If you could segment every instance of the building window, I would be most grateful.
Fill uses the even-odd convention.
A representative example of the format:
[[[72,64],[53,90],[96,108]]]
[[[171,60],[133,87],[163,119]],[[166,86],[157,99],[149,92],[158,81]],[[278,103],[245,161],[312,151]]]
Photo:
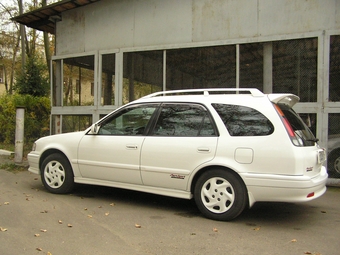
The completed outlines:
[[[236,49],[235,45],[230,45],[228,46],[217,46],[181,49],[167,50],[166,55],[166,89],[169,90],[200,88],[234,88],[236,85]]]
[[[75,106],[94,105],[94,98],[91,92],[91,83],[94,83],[94,56],[85,56],[81,57],[67,58],[63,60],[63,106]]]
[[[256,88],[263,91],[263,44],[259,43],[253,43],[249,44],[244,44],[240,45],[240,88]]]
[[[318,43],[317,38],[308,38],[306,39],[289,40],[273,42],[273,93],[292,93],[300,97],[300,102],[317,102],[317,45]]]
[[[330,57],[329,55],[330,60],[329,67],[329,101],[340,101],[340,35],[335,35],[330,37]]]
[[[101,94],[101,105],[115,105],[115,65],[116,67],[115,60],[115,54],[104,54],[106,55],[102,55],[102,60],[101,81],[101,87],[102,85]]]
[[[129,102],[154,92],[163,91],[163,51],[145,51],[143,52],[132,52],[124,53],[123,68],[123,105]]]

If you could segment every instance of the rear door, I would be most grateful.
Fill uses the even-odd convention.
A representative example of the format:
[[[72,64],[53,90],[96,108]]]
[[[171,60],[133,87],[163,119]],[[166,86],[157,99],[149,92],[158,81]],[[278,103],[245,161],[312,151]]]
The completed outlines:
[[[217,132],[209,113],[204,106],[197,104],[176,104],[168,103],[162,105],[158,119],[151,132],[145,139],[141,155],[141,172],[143,184],[150,186],[184,190],[187,188],[188,177],[191,172],[202,164],[213,159],[215,155],[218,138]]]

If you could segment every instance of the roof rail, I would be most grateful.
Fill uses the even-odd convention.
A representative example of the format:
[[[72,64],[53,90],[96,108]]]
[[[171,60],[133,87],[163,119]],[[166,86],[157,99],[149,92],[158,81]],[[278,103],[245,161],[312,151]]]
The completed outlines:
[[[261,91],[255,88],[206,88],[202,89],[190,89],[178,90],[162,91],[153,93],[143,97],[141,98],[150,98],[159,96],[174,95],[184,94],[187,95],[193,94],[197,95],[202,94],[205,96],[209,96],[210,94],[227,92],[232,93],[230,92],[235,92],[235,94],[239,94],[239,92],[243,92],[241,93],[247,92],[253,96],[255,97],[259,97],[264,95]]]

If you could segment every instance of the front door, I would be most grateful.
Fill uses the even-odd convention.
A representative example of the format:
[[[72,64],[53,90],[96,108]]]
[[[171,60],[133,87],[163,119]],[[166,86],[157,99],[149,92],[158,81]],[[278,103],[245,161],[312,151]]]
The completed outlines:
[[[80,171],[83,178],[87,178],[136,184],[141,184],[140,165],[140,157],[142,145],[145,138],[145,133],[152,115],[157,107],[156,105],[138,105],[124,108],[113,114],[99,123],[99,130],[98,134],[88,134],[84,136],[79,145],[78,156],[78,162]]]

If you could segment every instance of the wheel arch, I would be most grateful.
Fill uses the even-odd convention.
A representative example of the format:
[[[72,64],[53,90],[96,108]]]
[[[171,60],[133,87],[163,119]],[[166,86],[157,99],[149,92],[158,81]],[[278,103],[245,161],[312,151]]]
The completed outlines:
[[[196,172],[191,182],[190,187],[190,191],[193,195],[195,187],[197,181],[202,174],[213,169],[222,169],[229,172],[239,179],[240,182],[244,187],[247,193],[247,203],[246,201],[248,208],[250,205],[249,200],[249,196],[248,189],[242,177],[234,170],[225,166],[215,165],[211,165],[203,168]]]
[[[70,162],[70,163],[72,167],[72,165],[70,161],[66,155],[66,154],[61,151],[57,149],[49,149],[45,151],[44,151],[41,156],[39,160],[39,169],[40,169],[42,164],[46,157],[47,157],[52,154],[57,153],[61,154],[62,155]]]

